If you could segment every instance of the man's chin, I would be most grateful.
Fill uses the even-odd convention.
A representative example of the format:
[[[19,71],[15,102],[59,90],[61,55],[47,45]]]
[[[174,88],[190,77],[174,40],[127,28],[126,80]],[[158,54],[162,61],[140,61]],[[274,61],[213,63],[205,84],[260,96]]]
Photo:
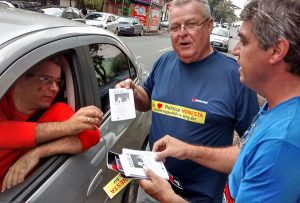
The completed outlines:
[[[193,57],[194,56],[187,55],[189,56],[184,55],[186,56],[182,55],[178,57],[180,58],[180,59],[183,63],[188,64],[189,64],[196,61],[195,60]]]
[[[240,79],[241,83],[245,84],[245,82],[244,78],[240,75]]]
[[[52,104],[52,102],[45,102],[39,105],[40,107],[40,109],[44,109],[49,108]]]

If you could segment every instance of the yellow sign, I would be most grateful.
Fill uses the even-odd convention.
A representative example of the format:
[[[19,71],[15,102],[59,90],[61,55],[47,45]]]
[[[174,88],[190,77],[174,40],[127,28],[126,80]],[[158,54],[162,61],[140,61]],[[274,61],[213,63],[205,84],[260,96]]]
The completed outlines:
[[[111,199],[123,189],[127,184],[131,182],[132,179],[127,179],[122,177],[119,172],[119,174],[116,177],[111,180],[108,184],[103,187],[104,191],[106,192],[110,199]]]
[[[174,117],[182,119],[193,122],[204,124],[205,122],[206,112],[204,112],[181,106],[171,104],[152,100],[152,111],[158,113]]]

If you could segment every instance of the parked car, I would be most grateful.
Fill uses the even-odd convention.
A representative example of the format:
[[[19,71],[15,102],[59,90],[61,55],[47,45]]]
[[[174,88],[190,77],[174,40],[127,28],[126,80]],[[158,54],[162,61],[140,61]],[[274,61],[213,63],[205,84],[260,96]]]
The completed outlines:
[[[228,52],[229,46],[229,41],[232,36],[230,36],[229,30],[225,28],[215,27],[214,27],[210,36],[210,42],[212,46],[218,49],[220,49],[226,52]]]
[[[230,29],[229,24],[230,23],[223,23],[222,26],[222,28],[226,28],[228,31]]]
[[[91,12],[90,14],[89,12],[85,18],[86,24],[102,28],[109,30],[114,33],[117,34],[118,32],[118,22],[117,22],[114,14],[112,14],[101,12]]]
[[[41,4],[37,2],[32,2],[22,1],[23,7],[24,5],[23,9],[34,11],[39,11],[40,7],[41,9]]]
[[[5,1],[0,1],[0,8],[12,7],[13,9],[14,5],[9,2]]]
[[[0,28],[1,32],[0,45],[0,99],[19,78],[34,65],[49,57],[60,55],[65,59],[62,64],[64,75],[65,87],[61,88],[57,100],[68,103],[75,110],[88,105],[94,105],[103,110],[104,116],[100,129],[101,133],[101,139],[99,143],[85,152],[78,155],[58,155],[44,159],[40,166],[27,177],[23,183],[0,194],[0,202],[47,203],[100,203],[110,201],[103,188],[118,173],[107,168],[106,161],[107,151],[110,150],[117,153],[122,153],[122,148],[139,149],[145,149],[151,118],[151,112],[142,113],[136,110],[136,118],[128,120],[112,122],[109,101],[109,89],[114,88],[117,83],[127,78],[131,78],[136,84],[141,84],[149,73],[140,67],[132,53],[118,37],[109,31],[80,23],[35,12],[35,13],[15,8],[11,9],[0,9]],[[110,202],[121,203],[130,203],[128,199],[132,194],[133,189],[138,186],[133,181],[117,194]]]
[[[159,30],[164,29],[168,29],[169,25],[169,21],[166,19],[164,20],[162,20],[159,24]]]
[[[134,17],[122,16],[117,19],[117,20],[119,24],[118,30],[118,34],[121,35],[138,35],[142,36],[144,32],[144,27],[142,23],[136,18]]]
[[[13,4],[15,8],[19,8],[24,9],[25,8],[23,3],[18,1],[12,1],[9,3]]]
[[[45,6],[47,7],[43,7],[38,11],[45,14],[54,16],[59,17],[65,18],[80,22],[85,23],[85,21],[83,18],[83,16],[80,10],[76,8],[72,7],[56,6]]]

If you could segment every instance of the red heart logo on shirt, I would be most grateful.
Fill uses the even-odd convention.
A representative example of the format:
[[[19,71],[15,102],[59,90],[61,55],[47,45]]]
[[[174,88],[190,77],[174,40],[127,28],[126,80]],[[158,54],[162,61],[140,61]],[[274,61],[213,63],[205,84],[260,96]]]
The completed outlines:
[[[163,106],[162,105],[161,103],[158,103],[157,106],[159,109]]]

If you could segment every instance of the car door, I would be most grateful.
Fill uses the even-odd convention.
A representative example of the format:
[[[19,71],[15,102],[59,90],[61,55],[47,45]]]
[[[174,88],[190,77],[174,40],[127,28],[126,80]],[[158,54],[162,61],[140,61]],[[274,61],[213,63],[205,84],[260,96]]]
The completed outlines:
[[[115,21],[115,17],[111,15],[108,15],[107,22],[107,29],[114,33],[116,32],[117,26],[117,22]]]
[[[87,44],[88,44],[88,50],[86,50],[86,56],[94,68],[94,76],[97,81],[97,86],[99,89],[99,98],[101,101],[101,108],[105,115],[110,116],[110,110],[108,89],[115,87],[116,84],[125,79],[130,78],[138,83],[142,82],[138,78],[137,71],[132,62],[126,55],[126,51],[119,46],[117,46],[118,43],[106,39],[101,42],[89,38]],[[150,113],[143,113],[136,111],[136,119],[114,122],[109,119],[106,120],[105,128],[101,128],[102,139],[105,140],[106,148],[115,152],[121,153],[123,147],[134,149],[139,149],[145,146],[147,142],[146,137],[148,133],[150,122]],[[110,170],[105,178],[104,182],[107,183],[118,174]],[[97,200],[99,193],[94,193],[89,197],[88,202],[93,202]],[[114,198],[114,202],[122,201],[122,192],[116,197]],[[149,125],[145,128],[145,123],[148,123]]]
[[[134,18],[133,22],[135,33],[135,34],[139,34],[143,32],[143,26],[137,18]]]
[[[150,116],[146,113],[137,112],[137,118],[127,121],[111,122],[110,115],[109,103],[107,99],[107,92],[109,88],[113,88],[116,83],[121,80],[128,77],[139,83],[137,72],[136,65],[129,51],[117,40],[110,37],[97,35],[87,35],[85,36],[66,36],[62,39],[58,39],[54,41],[34,45],[24,53],[16,52],[15,56],[15,60],[0,77],[1,96],[8,90],[15,80],[36,63],[47,57],[58,54],[63,54],[69,67],[65,71],[67,83],[67,101],[75,110],[87,105],[94,105],[100,108],[104,111],[104,117],[100,128],[101,134],[101,139],[99,143],[87,151],[78,155],[73,156],[65,155],[59,155],[49,158],[20,185],[12,189],[5,192],[0,195],[0,202],[41,202],[45,203],[62,202],[70,202],[74,203],[85,202],[108,202],[110,201],[102,187],[117,174],[113,171],[106,168],[106,154],[108,149],[120,153],[123,147],[139,149],[145,144],[149,128],[145,126],[145,123],[150,122]],[[100,47],[104,52],[95,51],[99,57],[106,59],[105,63],[110,65],[106,71],[107,81],[100,81],[101,74],[97,72],[95,64],[96,58],[94,46]],[[123,191],[112,200],[112,202],[122,202],[122,197]],[[29,44],[31,39],[23,39]],[[124,63],[128,64],[125,66],[117,66]]]

